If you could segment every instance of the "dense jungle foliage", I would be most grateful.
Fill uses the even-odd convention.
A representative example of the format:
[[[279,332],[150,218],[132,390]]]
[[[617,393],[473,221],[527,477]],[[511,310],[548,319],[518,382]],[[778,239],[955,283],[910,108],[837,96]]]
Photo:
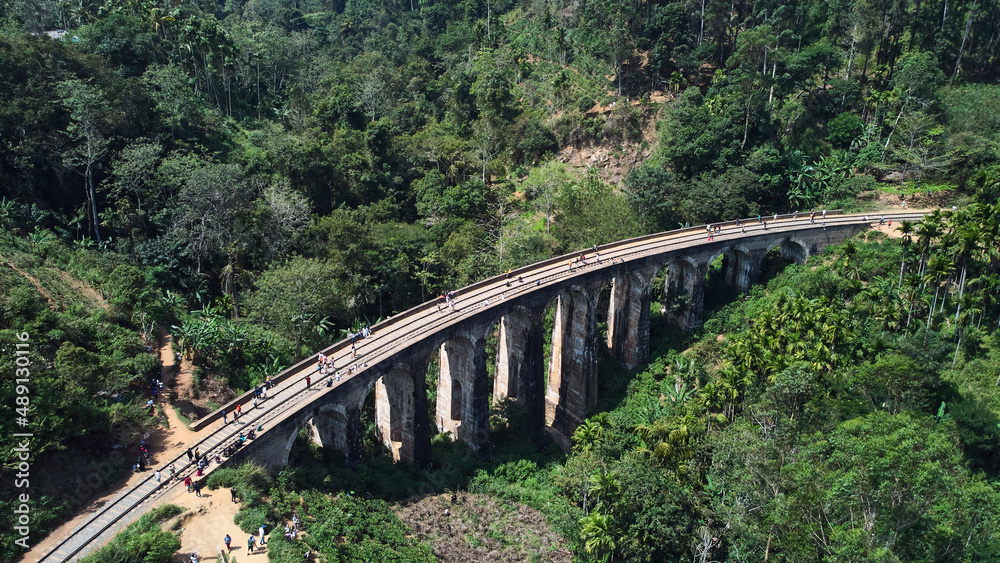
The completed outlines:
[[[946,193],[994,204],[1000,195],[1000,87],[995,84],[1000,49],[1000,1],[922,0],[577,2],[508,0],[158,2],[153,0],[11,0],[0,5],[0,367],[12,374],[15,333],[29,332],[36,468],[86,467],[79,480],[33,479],[34,533],[39,534],[127,466],[107,461],[111,446],[134,441],[157,424],[142,409],[144,383],[160,370],[150,351],[158,325],[170,329],[204,375],[240,391],[343,334],[446,290],[550,255],[681,225],[810,207],[870,208],[876,194],[899,195],[918,207],[926,195]],[[693,441],[713,438],[758,418],[746,415],[767,395],[758,378],[781,380],[816,402],[820,415],[797,415],[762,439],[782,436],[777,457],[760,462],[790,479],[782,463],[794,457],[811,471],[834,471],[796,480],[829,495],[838,455],[873,428],[927,436],[953,427],[962,458],[955,458],[943,437],[926,445],[944,475],[969,490],[993,476],[990,421],[960,422],[959,404],[943,391],[909,396],[901,378],[894,393],[879,389],[882,373],[914,361],[933,387],[934,377],[950,379],[943,350],[954,339],[956,371],[989,373],[997,234],[985,226],[996,211],[981,206],[915,230],[898,255],[903,279],[865,277],[864,244],[845,262],[854,264],[808,291],[797,286],[780,306],[825,315],[822,327],[776,309],[765,323],[709,325],[743,354],[723,357],[730,367],[696,386],[706,404],[686,431]],[[676,537],[676,546],[645,552],[640,528],[605,501],[598,511],[586,486],[574,485],[586,498],[566,497],[611,543],[577,551],[596,558],[690,557],[690,537],[699,537],[705,558],[854,558],[847,550],[871,549],[872,558],[928,559],[983,551],[988,535],[957,537],[987,519],[970,513],[919,535],[902,525],[890,541],[872,531],[883,530],[885,512],[762,521],[764,498],[735,495],[714,462],[747,463],[740,452],[700,449],[700,463],[675,469],[677,503],[694,502],[706,515]],[[868,367],[870,419],[815,397],[815,385],[853,365]],[[617,155],[650,155],[617,186],[599,169],[570,166],[567,155],[602,146]],[[3,500],[11,503],[13,417],[3,418]],[[603,476],[625,457],[611,450],[587,461]],[[645,442],[653,451],[680,427],[650,428]],[[72,277],[101,292],[102,303],[82,299]],[[784,491],[769,473],[770,503],[786,502]],[[15,387],[5,376],[0,404],[14,405]],[[836,337],[825,349],[809,348],[828,327]],[[737,303],[713,323],[765,301]],[[627,433],[628,425],[600,422],[601,432]],[[994,399],[984,380],[976,384],[982,405]],[[18,553],[0,529],[2,557]],[[940,504],[920,512],[922,518],[962,503]],[[578,519],[559,529],[576,542]],[[669,477],[648,460],[649,479]],[[942,538],[955,539],[947,554],[936,553]],[[969,420],[991,411],[968,407]]]
[[[919,224],[899,224],[900,240],[877,233],[834,247],[803,265],[790,265],[763,286],[714,310],[700,334],[687,336],[668,328],[657,303],[653,303],[654,359],[637,373],[627,372],[605,354],[600,358],[600,411],[576,430],[570,455],[552,444],[540,451],[525,440],[524,413],[516,404],[493,405],[494,459],[487,463],[440,435],[434,441],[434,467],[423,471],[376,454],[360,468],[343,467],[341,455],[310,446],[305,432],[294,463],[273,482],[255,485],[257,498],[268,497],[247,509],[255,521],[286,521],[294,506],[316,506],[315,525],[322,524],[327,504],[360,502],[348,492],[370,492],[378,499],[408,499],[414,496],[462,489],[537,508],[566,539],[581,561],[993,561],[1000,555],[998,475],[1000,471],[1000,306],[1000,253],[995,245],[980,244],[1000,236],[1000,207],[975,204],[964,211],[935,213]],[[338,516],[336,526],[351,528],[351,517]],[[328,552],[308,537],[300,545]],[[709,284],[718,283],[717,269],[709,272]]]

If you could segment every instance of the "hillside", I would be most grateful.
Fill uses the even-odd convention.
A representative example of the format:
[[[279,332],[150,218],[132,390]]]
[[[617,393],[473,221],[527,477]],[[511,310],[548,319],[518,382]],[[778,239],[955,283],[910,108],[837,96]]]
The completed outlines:
[[[29,392],[33,455],[32,532],[38,538],[126,475],[143,436],[194,420],[335,340],[449,290],[562,253],[676,227],[814,208],[869,212],[908,205],[945,210],[929,224],[837,250],[742,297],[716,286],[709,306],[716,314],[701,334],[684,335],[658,324],[659,358],[635,374],[601,358],[601,411],[568,457],[552,444],[542,451],[524,450],[515,436],[499,431],[496,462],[477,461],[440,434],[433,461],[462,467],[451,482],[434,484],[434,496],[457,488],[492,506],[526,506],[551,552],[589,560],[990,560],[994,516],[943,490],[992,499],[995,480],[992,416],[994,355],[996,203],[1000,197],[1000,0],[643,2],[268,0],[218,2],[151,0],[14,1],[0,5],[0,347],[14,351],[27,333],[33,380],[26,390],[5,377],[0,402],[8,406]],[[414,517],[391,484],[414,477],[412,468],[389,465],[368,418],[368,466],[338,476],[328,471],[337,456],[321,451],[288,469],[301,483],[277,479],[255,492],[262,504],[292,493],[341,506],[343,493],[363,484],[388,503],[377,512],[395,536],[369,540],[420,558],[434,553],[429,531],[413,542],[391,511]],[[899,476],[939,503],[922,505],[889,474],[850,475],[848,458],[885,469],[850,446],[855,437],[891,433],[935,467]],[[13,511],[17,420],[3,420],[2,501]],[[174,374],[155,349],[182,354],[176,386],[149,413],[150,380]],[[925,463],[891,444],[860,442],[902,467]],[[813,322],[789,339],[779,330],[794,321],[766,308],[792,307]],[[5,519],[0,526],[0,557],[11,561],[23,552]],[[526,538],[507,544],[487,526],[481,541],[516,559]],[[826,329],[849,340],[818,352],[804,347]],[[866,477],[872,497],[829,496],[859,486]],[[481,544],[464,553],[450,537],[443,551],[477,558]],[[882,388],[873,373],[897,373],[896,387]],[[17,368],[15,355],[0,356],[4,374]],[[287,506],[273,505],[269,515],[287,517]],[[859,499],[888,506],[873,514]],[[766,272],[780,272],[785,264],[769,259]]]

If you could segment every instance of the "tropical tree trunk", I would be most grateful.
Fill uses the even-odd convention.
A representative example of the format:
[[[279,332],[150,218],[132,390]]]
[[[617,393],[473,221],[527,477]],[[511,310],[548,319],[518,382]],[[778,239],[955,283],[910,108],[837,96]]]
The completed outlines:
[[[959,71],[960,66],[965,45],[970,31],[972,20],[975,10],[975,5],[972,6],[974,7],[970,10],[958,55],[949,84],[949,87],[953,85],[955,79]]]
[[[927,326],[928,331],[930,329],[931,321],[936,306],[939,289],[940,290],[939,279],[936,287],[933,301],[928,313],[927,322]]]
[[[955,317],[956,326],[961,308],[966,278],[967,268],[967,264],[963,264],[960,285],[960,292],[958,298],[958,304]]]
[[[101,237],[99,231],[99,219],[97,211],[95,191],[93,185],[92,157],[88,156],[88,161],[85,173],[85,177],[87,196],[91,209],[92,224],[96,239],[99,244],[101,241]]]

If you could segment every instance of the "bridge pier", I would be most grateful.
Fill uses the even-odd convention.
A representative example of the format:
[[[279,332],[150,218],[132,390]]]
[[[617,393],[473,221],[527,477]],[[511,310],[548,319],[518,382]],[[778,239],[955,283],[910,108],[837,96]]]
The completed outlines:
[[[694,331],[701,327],[703,320],[705,282],[709,264],[702,262],[697,262],[690,258],[684,258],[670,263],[668,267],[665,292],[668,305],[667,315],[669,320],[687,331]]]
[[[656,269],[648,269],[614,276],[608,308],[607,333],[607,344],[610,354],[629,369],[648,362],[649,356],[649,313],[651,298],[652,281],[656,274]]]
[[[403,460],[422,467],[428,465],[430,460],[430,439],[425,378],[429,361],[426,356],[421,359],[414,358],[412,362],[395,364],[375,382],[376,427],[383,442],[391,452],[394,460]]]
[[[572,288],[558,296],[551,346],[551,361],[549,369],[545,403],[545,416],[546,424],[568,437],[585,418],[587,413],[597,403],[597,304],[602,283],[600,287],[583,289]]]
[[[488,395],[488,376],[486,362],[485,337],[456,336],[440,345],[439,376],[435,422],[441,432],[450,432],[455,440],[464,442],[481,457],[489,458],[491,454]]]
[[[543,315],[530,312],[522,307],[504,316],[500,319],[496,370],[494,385],[494,404],[499,404],[507,399],[511,399],[525,406],[527,413],[527,427],[528,437],[537,445],[545,444],[544,429],[545,423],[544,360],[542,323]]]

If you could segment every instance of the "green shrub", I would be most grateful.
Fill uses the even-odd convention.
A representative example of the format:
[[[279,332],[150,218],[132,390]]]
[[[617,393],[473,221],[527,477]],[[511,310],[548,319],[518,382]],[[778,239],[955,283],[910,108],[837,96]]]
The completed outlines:
[[[173,534],[161,530],[160,525],[167,520],[183,512],[184,508],[174,505],[165,505],[156,508],[144,515],[137,521],[115,536],[108,545],[82,559],[82,563],[168,563],[173,555],[181,546],[180,540]]]
[[[266,524],[273,528],[270,523],[268,516],[268,510],[267,506],[257,505],[241,509],[234,517],[234,522],[243,532],[252,534],[256,532],[261,526]]]
[[[827,126],[827,138],[834,147],[839,148],[846,149],[864,132],[864,125],[860,119],[854,114],[850,112],[844,112],[839,115],[829,122]]]

